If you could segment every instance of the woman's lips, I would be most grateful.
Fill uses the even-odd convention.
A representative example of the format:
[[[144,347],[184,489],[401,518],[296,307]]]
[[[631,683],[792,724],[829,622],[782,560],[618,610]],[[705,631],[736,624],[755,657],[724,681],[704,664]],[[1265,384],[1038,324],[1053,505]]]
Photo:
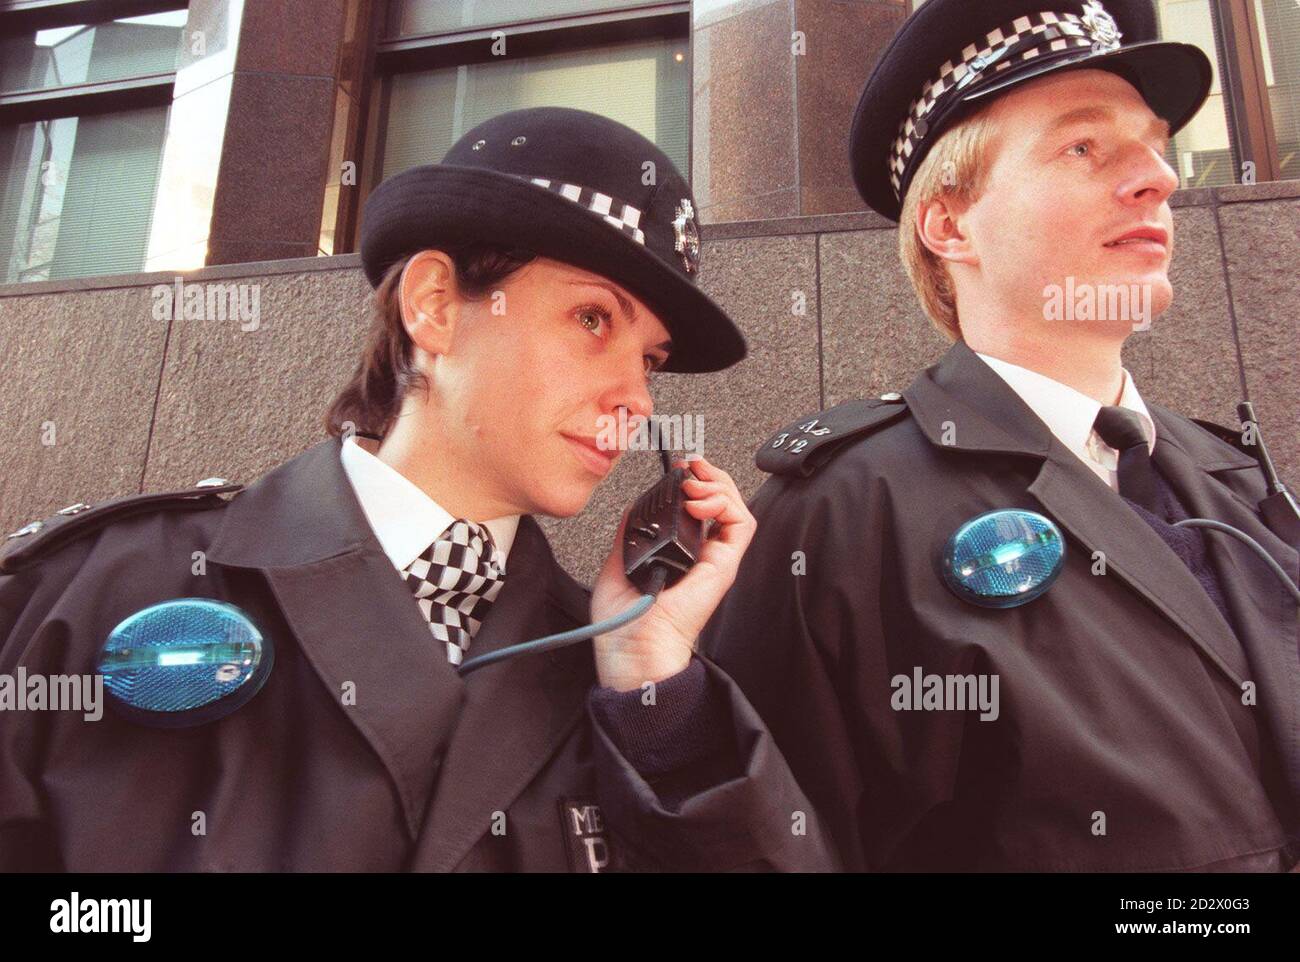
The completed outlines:
[[[569,444],[580,462],[599,477],[605,476],[612,468],[620,453],[616,450],[604,451],[598,448],[594,439],[584,440],[566,434],[562,435]]]

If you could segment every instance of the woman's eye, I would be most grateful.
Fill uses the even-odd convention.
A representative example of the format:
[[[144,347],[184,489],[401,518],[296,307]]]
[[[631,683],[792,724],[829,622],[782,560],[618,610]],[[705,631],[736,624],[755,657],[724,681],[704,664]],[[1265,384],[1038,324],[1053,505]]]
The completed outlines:
[[[580,308],[577,312],[577,316],[581,325],[590,332],[599,337],[602,323],[608,325],[611,319],[610,311],[594,306]]]
[[[1068,148],[1067,152],[1073,156],[1082,157],[1091,154],[1091,141],[1085,141],[1076,144]]]

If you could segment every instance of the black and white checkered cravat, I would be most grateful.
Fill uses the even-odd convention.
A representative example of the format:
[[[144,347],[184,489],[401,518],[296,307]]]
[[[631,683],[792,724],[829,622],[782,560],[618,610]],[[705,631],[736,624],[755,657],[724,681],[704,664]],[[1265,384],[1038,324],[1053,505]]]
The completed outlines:
[[[464,519],[457,519],[402,573],[429,625],[434,638],[446,644],[449,661],[458,666],[504,582],[504,568],[500,552],[486,527]]]

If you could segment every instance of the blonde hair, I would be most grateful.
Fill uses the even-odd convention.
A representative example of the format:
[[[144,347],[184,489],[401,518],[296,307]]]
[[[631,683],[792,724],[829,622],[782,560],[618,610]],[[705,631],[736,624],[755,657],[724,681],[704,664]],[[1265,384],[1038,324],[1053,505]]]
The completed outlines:
[[[981,195],[988,170],[987,153],[992,126],[987,109],[983,109],[947,129],[922,161],[911,181],[904,199],[899,224],[899,247],[901,260],[925,311],[937,329],[953,342],[961,339],[955,288],[946,262],[923,244],[917,225],[917,211],[922,204],[937,199],[954,200],[962,204],[972,203]]]

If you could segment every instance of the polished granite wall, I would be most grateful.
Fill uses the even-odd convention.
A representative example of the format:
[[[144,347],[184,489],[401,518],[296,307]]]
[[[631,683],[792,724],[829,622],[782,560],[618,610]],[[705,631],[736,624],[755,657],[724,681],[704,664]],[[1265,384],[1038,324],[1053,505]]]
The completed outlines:
[[[6,532],[73,502],[187,486],[212,475],[247,482],[323,437],[322,414],[359,355],[368,291],[355,255],[210,267],[186,276],[185,281],[257,285],[261,324],[245,332],[238,320],[154,320],[154,284],[173,285],[171,272],[0,287],[0,351],[6,376],[0,380],[0,531]],[[706,226],[701,282],[736,318],[750,342],[750,358],[730,371],[704,376],[663,375],[656,388],[658,411],[703,416],[705,452],[752,493],[761,481],[752,453],[777,426],[827,404],[905,387],[914,372],[935,360],[946,346],[923,317],[898,262],[893,227],[873,214],[844,214]],[[1125,358],[1145,396],[1193,416],[1233,423],[1243,375],[1280,470],[1293,481],[1300,477],[1300,376],[1297,343],[1300,291],[1294,276],[1300,257],[1300,181],[1181,192],[1176,196],[1175,306],[1148,331],[1132,336]],[[558,554],[575,575],[589,580],[607,551],[622,507],[659,470],[653,454],[629,454],[579,517],[547,524]]]
[[[179,58],[146,265],[147,270],[185,270],[199,266],[313,256],[332,239],[343,162],[356,138],[358,88],[364,18],[371,16],[373,0],[190,0]]]
[[[847,156],[846,133],[860,92],[879,55],[908,14],[906,0],[696,0],[692,5],[693,99],[691,180],[703,224],[862,210],[863,205],[852,185]]]

